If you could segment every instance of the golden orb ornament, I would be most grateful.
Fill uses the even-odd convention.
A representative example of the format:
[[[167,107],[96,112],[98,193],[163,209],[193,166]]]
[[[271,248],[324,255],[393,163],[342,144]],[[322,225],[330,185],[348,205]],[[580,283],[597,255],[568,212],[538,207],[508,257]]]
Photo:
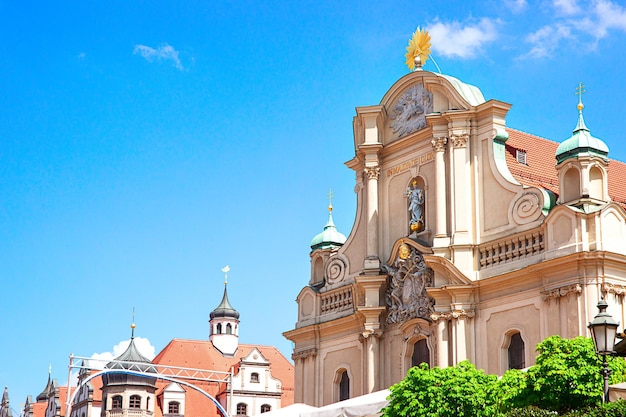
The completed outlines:
[[[417,30],[413,34],[409,40],[409,44],[406,48],[407,51],[405,55],[406,60],[405,63],[411,71],[420,70],[421,68],[426,62],[430,53],[431,41],[429,33],[418,26]]]

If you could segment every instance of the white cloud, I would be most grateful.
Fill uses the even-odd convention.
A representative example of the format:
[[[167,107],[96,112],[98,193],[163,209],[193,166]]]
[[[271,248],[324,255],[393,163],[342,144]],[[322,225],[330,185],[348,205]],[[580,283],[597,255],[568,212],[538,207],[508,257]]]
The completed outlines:
[[[593,50],[597,47],[600,40],[608,36],[612,30],[626,32],[626,8],[607,0],[590,0],[583,7],[578,0],[554,0],[552,4],[555,10],[556,15],[552,24],[543,27],[527,36],[526,40],[530,45],[529,53],[523,54],[521,58],[537,58],[550,56],[558,49],[563,46],[567,46],[575,48],[579,51]]]
[[[151,47],[144,45],[139,44],[134,46],[133,54],[141,56],[150,62],[152,62],[156,59],[157,61],[164,60],[170,60],[177,69],[182,70],[184,69],[182,64],[179,58],[179,52],[170,45],[169,44],[165,44],[155,49]]]
[[[566,15],[574,15],[580,13],[581,10],[578,4],[578,0],[553,0],[553,6],[559,14]]]
[[[464,59],[475,57],[482,49],[484,45],[493,41],[498,37],[496,28],[500,21],[486,18],[483,18],[476,23],[472,24],[464,24],[457,21],[446,23],[438,21],[428,26],[428,30],[431,36],[433,47],[438,53],[448,57],[454,57]]]
[[[560,43],[563,39],[572,38],[571,30],[570,26],[557,24],[552,26],[544,26],[535,32],[528,35],[526,39],[532,46],[529,52],[523,55],[524,57],[537,58],[549,56],[558,48]]]
[[[130,339],[128,340],[122,341],[113,347],[112,352],[93,353],[89,365],[94,369],[103,369],[106,364],[120,355],[126,350],[130,343]],[[142,355],[151,360],[156,356],[155,351],[155,347],[150,342],[148,338],[136,337],[134,339],[135,345]]]
[[[526,0],[505,0],[505,5],[514,13],[519,13],[525,10],[528,5],[528,4]]]

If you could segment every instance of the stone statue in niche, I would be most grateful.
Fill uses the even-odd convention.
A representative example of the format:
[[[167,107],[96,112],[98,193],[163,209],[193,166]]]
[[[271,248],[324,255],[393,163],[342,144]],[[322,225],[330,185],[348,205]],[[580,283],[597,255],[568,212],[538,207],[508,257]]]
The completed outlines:
[[[434,301],[426,294],[426,287],[434,285],[434,272],[426,266],[422,255],[404,242],[399,249],[397,258],[392,265],[383,265],[383,269],[390,277],[386,295],[386,302],[388,309],[387,323],[400,323],[415,318],[422,318],[428,320],[433,309]]]
[[[409,223],[409,230],[412,232],[419,232],[424,230],[424,204],[425,202],[424,191],[418,186],[416,178],[412,182],[405,192],[408,200],[408,210],[411,216]]]
[[[390,116],[392,120],[391,126],[394,133],[401,137],[412,133],[426,127],[426,120],[425,116],[433,111],[433,94],[426,90],[422,84],[418,84],[405,91],[393,107]]]

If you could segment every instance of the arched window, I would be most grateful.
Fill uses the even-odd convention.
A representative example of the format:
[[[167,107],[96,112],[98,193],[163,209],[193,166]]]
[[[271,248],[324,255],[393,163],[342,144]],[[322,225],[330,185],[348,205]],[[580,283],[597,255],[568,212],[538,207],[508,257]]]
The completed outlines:
[[[342,401],[350,398],[350,381],[347,370],[343,370],[340,377],[339,384],[339,401]]]
[[[255,372],[253,372],[252,374],[251,372],[250,382],[254,383],[258,383],[259,381],[259,374]]]
[[[179,414],[180,407],[180,403],[177,401],[170,401],[168,404],[168,414]]]
[[[239,403],[237,404],[236,413],[238,415],[247,415],[247,404],[243,403]]]
[[[122,408],[122,404],[123,398],[121,395],[117,395],[112,397],[112,406],[111,404],[112,409],[120,409]]]
[[[219,323],[217,325],[217,334],[222,334],[222,325],[223,324]]]
[[[271,411],[271,406],[267,404],[263,404],[262,406],[261,404],[261,413],[265,413]]]
[[[508,369],[521,369],[525,368],[525,345],[520,333],[516,331],[516,333],[511,334],[510,339],[508,350]]]
[[[232,334],[232,326],[229,322],[226,326],[226,334]]]
[[[129,408],[132,409],[140,409],[141,407],[141,397],[138,395],[131,395],[129,401]]]
[[[431,366],[430,361],[430,352],[427,343],[426,339],[419,339],[413,346],[413,353],[411,359],[411,366],[416,366],[422,363],[425,363]]]

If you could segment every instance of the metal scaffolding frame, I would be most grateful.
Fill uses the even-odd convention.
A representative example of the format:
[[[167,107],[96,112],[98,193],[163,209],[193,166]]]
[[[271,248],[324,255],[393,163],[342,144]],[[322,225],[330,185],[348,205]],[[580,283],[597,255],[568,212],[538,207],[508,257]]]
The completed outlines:
[[[233,386],[232,382],[233,374],[233,368],[230,372],[173,366],[151,363],[114,360],[116,359],[102,359],[87,357],[75,356],[71,353],[68,369],[68,388],[66,408],[66,417],[71,417],[71,408],[80,387],[93,379],[106,374],[121,373],[155,378],[177,383],[187,386],[203,394],[213,402],[224,417],[230,416],[215,398],[189,381],[198,381],[213,382],[219,385],[223,383],[230,387],[230,408],[232,408]],[[70,384],[73,370],[79,370],[97,371],[81,381],[72,392]],[[111,369],[106,366],[110,364],[118,364],[123,365],[123,369]]]

